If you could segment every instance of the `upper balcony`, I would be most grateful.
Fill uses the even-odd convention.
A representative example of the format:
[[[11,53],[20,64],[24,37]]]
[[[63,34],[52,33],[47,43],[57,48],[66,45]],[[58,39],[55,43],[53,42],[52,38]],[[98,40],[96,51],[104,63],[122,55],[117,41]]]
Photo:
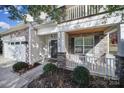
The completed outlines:
[[[79,19],[88,17],[103,13],[106,11],[103,9],[103,5],[75,5],[73,6],[64,6],[63,10],[64,12],[61,19],[61,22],[65,22]]]

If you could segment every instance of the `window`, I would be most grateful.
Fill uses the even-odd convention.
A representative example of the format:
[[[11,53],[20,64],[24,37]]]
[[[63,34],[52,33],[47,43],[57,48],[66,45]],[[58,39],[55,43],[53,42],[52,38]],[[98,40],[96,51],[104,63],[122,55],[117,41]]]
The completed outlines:
[[[88,37],[84,37],[84,54],[88,52],[92,49],[94,44],[93,43],[93,36],[86,36]],[[93,52],[92,50],[91,52]]]
[[[83,37],[75,37],[74,40],[75,38],[74,43],[74,53],[80,53],[85,54],[89,52],[91,53],[94,51],[91,51],[94,45],[94,36],[87,36]]]
[[[80,46],[84,45],[83,44],[83,38],[81,37],[76,37],[75,40],[75,45]]]
[[[19,42],[15,42],[15,45],[19,45],[21,43]]]
[[[24,44],[28,44],[28,42],[26,41],[20,41],[22,42],[18,41],[20,42],[8,42],[8,45],[17,45]]]
[[[69,43],[69,51],[70,53],[74,54],[74,38],[70,38]]]
[[[28,42],[26,41],[22,41],[21,44],[28,44]]]
[[[83,38],[81,37],[76,37],[74,43],[75,41],[74,46],[75,44],[75,50],[74,48],[75,53],[82,53],[83,51]]]
[[[14,45],[14,42],[11,42],[11,45]]]
[[[116,54],[117,52],[117,42],[118,44],[117,39],[117,32],[112,32],[114,33],[110,33],[109,36],[109,53],[112,54]]]

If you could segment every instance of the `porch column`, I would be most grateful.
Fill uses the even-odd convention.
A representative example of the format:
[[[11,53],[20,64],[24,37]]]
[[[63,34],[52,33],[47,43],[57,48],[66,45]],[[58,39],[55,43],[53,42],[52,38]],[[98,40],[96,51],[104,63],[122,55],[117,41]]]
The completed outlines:
[[[58,31],[58,49],[57,62],[58,67],[63,68],[65,67],[66,57],[66,53],[65,49],[66,51],[65,44],[65,32],[60,31],[59,33]]]
[[[118,29],[118,49],[117,58],[117,62],[116,67],[117,65],[116,74],[118,75],[120,84],[120,87],[124,87],[124,24],[119,24]]]

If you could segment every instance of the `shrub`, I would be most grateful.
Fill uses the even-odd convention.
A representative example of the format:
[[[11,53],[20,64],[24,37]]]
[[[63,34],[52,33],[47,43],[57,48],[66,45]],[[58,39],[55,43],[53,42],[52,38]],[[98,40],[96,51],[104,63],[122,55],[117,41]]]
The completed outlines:
[[[53,72],[57,70],[57,66],[51,63],[46,64],[43,68],[45,74],[46,73]]]
[[[28,64],[24,62],[18,62],[13,65],[13,69],[16,73],[17,72],[20,70],[28,68]]]
[[[74,69],[73,76],[73,81],[80,85],[80,87],[88,87],[89,83],[89,74],[90,76],[89,70],[84,67],[80,66],[78,66]]]

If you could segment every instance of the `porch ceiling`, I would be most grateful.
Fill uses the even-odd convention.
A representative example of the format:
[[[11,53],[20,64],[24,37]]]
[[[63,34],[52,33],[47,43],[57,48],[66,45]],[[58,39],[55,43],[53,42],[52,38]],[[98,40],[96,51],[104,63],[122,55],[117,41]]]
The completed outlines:
[[[78,34],[76,35],[81,34],[85,34],[94,33],[103,32],[110,28],[112,26],[108,26],[106,27],[102,27],[96,28],[84,29],[71,31],[67,32],[67,33],[71,35],[75,35]]]

